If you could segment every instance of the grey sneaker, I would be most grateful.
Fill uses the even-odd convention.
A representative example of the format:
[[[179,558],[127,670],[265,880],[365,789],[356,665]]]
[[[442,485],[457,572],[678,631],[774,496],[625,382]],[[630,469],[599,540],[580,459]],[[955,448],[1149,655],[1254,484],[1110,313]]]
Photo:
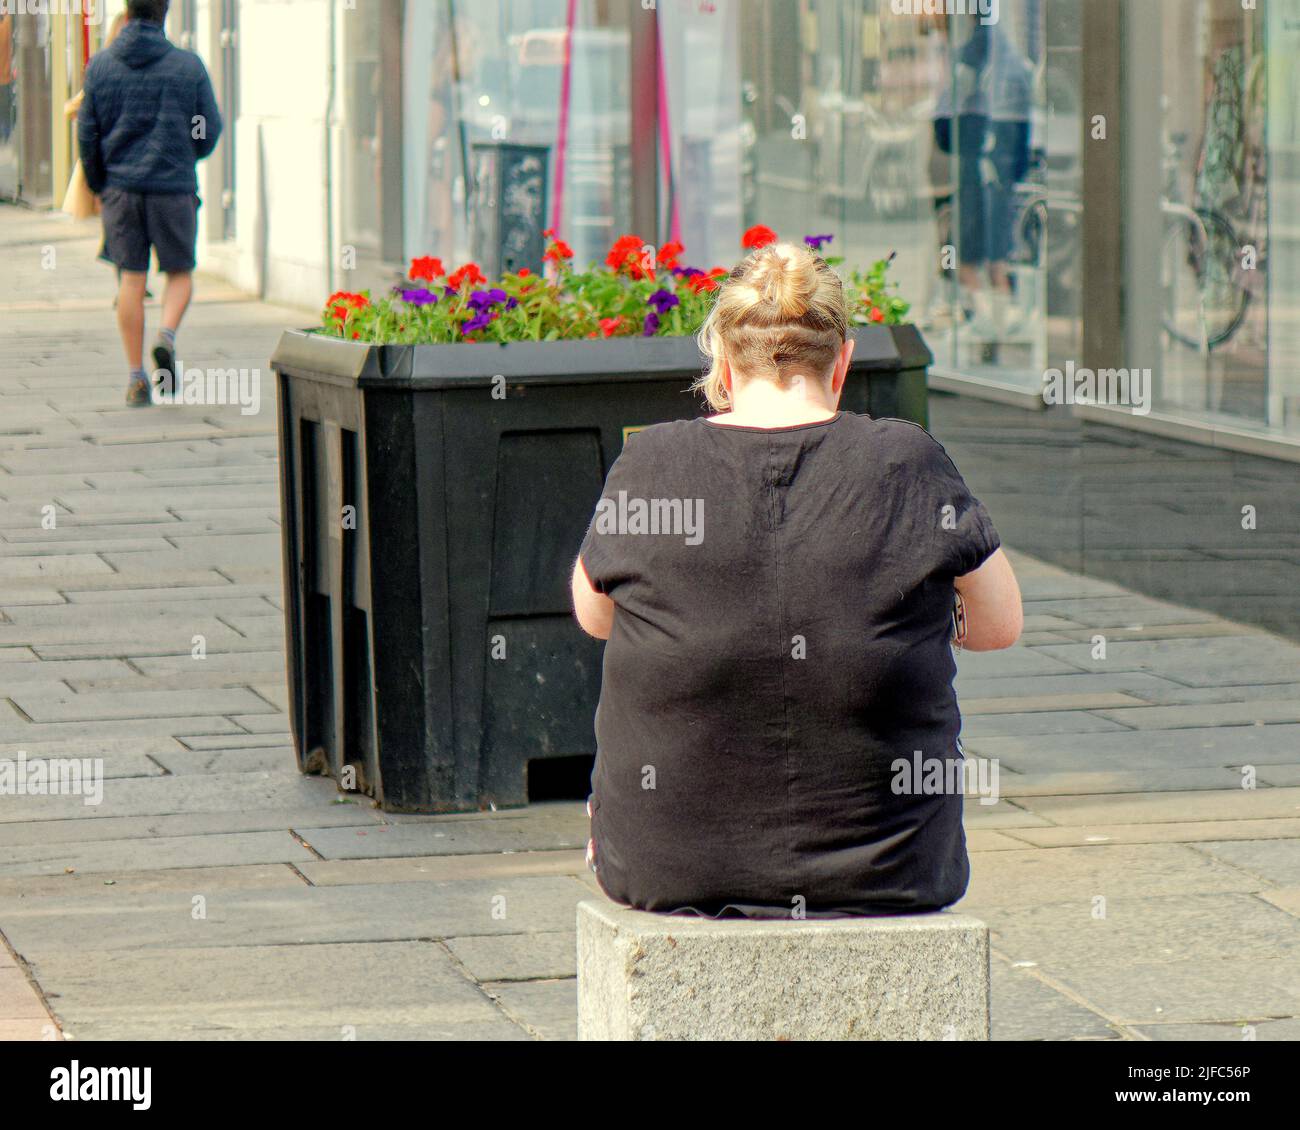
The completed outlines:
[[[136,407],[143,406],[149,406],[153,403],[148,378],[134,377],[129,382],[125,398],[127,405]]]

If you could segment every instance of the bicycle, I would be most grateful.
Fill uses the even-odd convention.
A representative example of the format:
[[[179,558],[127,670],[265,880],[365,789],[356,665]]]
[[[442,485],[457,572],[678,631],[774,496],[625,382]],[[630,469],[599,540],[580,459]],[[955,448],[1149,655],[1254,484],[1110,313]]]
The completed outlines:
[[[1245,321],[1252,295],[1239,276],[1242,249],[1233,223],[1215,209],[1189,205],[1181,199],[1178,174],[1187,134],[1174,134],[1166,142],[1164,157],[1165,186],[1159,205],[1165,219],[1161,254],[1162,322],[1165,332],[1174,340],[1204,354],[1231,339]]]

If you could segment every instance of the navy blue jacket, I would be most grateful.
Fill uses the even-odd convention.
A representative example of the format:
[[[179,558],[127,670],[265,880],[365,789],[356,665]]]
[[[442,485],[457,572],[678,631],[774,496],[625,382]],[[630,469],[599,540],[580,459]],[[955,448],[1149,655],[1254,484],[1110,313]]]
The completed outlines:
[[[87,69],[77,127],[80,154],[88,186],[95,194],[108,187],[150,194],[197,193],[196,162],[213,152],[222,129],[222,121],[206,68],[198,57],[169,43],[160,24],[131,19],[109,47],[95,55]]]

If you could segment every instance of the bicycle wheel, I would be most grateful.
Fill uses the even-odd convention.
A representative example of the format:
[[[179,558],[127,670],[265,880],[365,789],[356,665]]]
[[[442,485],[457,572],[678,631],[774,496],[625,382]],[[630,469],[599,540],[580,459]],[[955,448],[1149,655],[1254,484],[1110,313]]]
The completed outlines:
[[[1219,214],[1208,210],[1198,210],[1196,221],[1189,216],[1175,215],[1167,220],[1162,256],[1163,325],[1170,337],[1192,349],[1212,349],[1231,338],[1244,321],[1250,295],[1240,283],[1237,258],[1239,251],[1236,234],[1230,223]]]

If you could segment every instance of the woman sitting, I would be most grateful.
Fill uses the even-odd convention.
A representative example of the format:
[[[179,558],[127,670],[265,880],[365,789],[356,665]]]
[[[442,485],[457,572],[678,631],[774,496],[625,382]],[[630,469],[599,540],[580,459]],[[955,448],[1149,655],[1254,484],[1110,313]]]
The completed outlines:
[[[740,262],[723,284],[700,338],[713,363],[701,387],[716,416],[652,426],[631,436],[613,467],[572,577],[576,616],[587,633],[606,640],[591,810],[594,865],[602,889],[617,902],[647,910],[774,917],[896,913],[945,907],[963,896],[968,880],[960,791],[900,787],[900,764],[961,763],[952,645],[956,621],[966,649],[994,650],[1015,644],[1023,625],[1019,589],[990,519],[938,442],[916,424],[837,411],[853,350],[842,283],[825,262],[804,248],[779,243],[756,251]]]

